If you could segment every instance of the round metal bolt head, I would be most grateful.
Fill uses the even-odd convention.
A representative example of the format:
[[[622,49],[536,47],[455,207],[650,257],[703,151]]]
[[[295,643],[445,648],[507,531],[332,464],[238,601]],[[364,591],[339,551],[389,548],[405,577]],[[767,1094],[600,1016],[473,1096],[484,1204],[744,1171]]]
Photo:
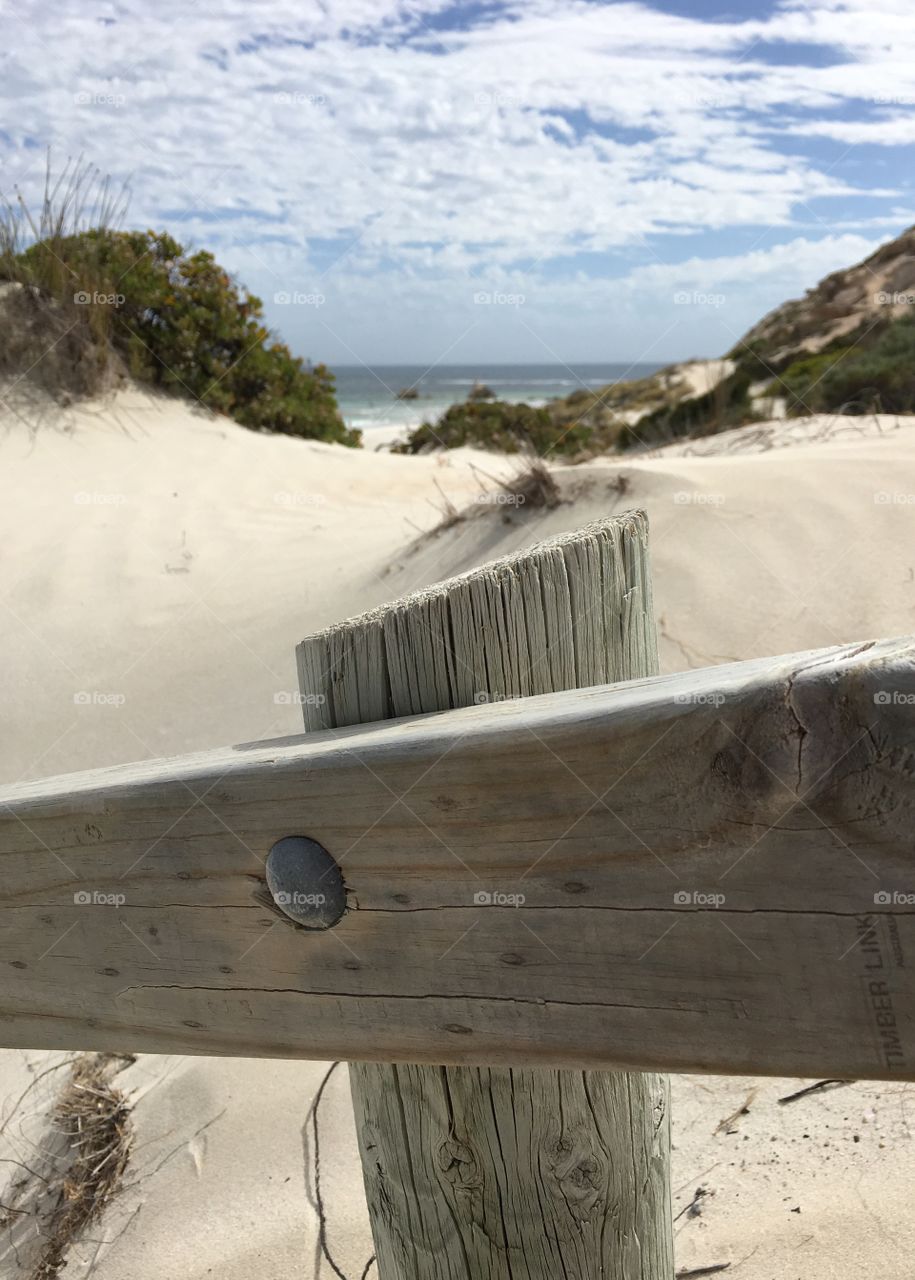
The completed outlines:
[[[317,841],[301,836],[289,836],[281,839],[272,846],[266,862],[267,884],[276,905],[283,913],[305,928],[319,930],[333,927],[342,917],[346,908],[346,895],[341,871],[329,853]]]

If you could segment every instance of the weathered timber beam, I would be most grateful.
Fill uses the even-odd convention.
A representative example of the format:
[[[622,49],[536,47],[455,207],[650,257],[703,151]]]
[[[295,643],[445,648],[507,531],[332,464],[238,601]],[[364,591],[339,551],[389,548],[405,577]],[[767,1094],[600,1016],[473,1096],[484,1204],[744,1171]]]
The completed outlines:
[[[0,1045],[166,1051],[387,1061],[573,1066],[914,1079],[915,1048],[915,639],[866,643],[287,739],[19,785],[0,791]],[[334,929],[304,931],[263,905],[265,858],[277,839],[308,835],[338,860],[347,886],[347,911]]]

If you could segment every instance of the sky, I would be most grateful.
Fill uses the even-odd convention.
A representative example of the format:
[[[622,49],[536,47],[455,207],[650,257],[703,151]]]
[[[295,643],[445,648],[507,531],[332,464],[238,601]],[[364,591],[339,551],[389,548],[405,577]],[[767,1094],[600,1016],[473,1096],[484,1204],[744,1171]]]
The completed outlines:
[[[915,223],[915,7],[912,0],[497,0],[463,4],[428,0],[0,0],[0,191],[40,195],[48,146],[56,169],[79,154],[132,192],[123,225],[167,229],[188,247],[208,249],[264,303],[268,322],[299,354],[331,364],[614,361],[651,363],[724,353],[766,312]]]

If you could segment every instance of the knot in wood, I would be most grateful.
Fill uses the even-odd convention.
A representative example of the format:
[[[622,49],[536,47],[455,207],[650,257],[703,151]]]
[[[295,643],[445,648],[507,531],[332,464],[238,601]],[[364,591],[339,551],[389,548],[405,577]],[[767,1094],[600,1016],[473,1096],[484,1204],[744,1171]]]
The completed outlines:
[[[482,1179],[477,1159],[469,1146],[453,1137],[449,1137],[440,1145],[437,1156],[439,1168],[445,1180],[453,1186],[462,1190],[474,1190],[482,1187]]]
[[[568,1135],[563,1135],[554,1142],[552,1150],[551,1170],[574,1221],[581,1223],[590,1219],[596,1210],[600,1210],[604,1202],[604,1186],[606,1179],[606,1164],[592,1148],[585,1134],[576,1139]]]

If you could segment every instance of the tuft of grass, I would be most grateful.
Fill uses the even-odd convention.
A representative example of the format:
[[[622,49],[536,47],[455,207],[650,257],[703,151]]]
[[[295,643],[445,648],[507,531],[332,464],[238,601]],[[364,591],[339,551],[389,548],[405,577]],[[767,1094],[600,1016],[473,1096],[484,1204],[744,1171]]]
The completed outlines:
[[[114,311],[104,300],[114,288],[102,265],[87,254],[77,267],[66,247],[93,227],[104,231],[114,226],[126,211],[128,192],[126,185],[116,192],[97,168],[81,160],[69,161],[54,181],[49,157],[40,207],[33,213],[18,188],[11,199],[0,192],[0,310],[5,336],[0,351],[0,374],[64,399],[98,394],[124,373],[113,344]]]
[[[22,1172],[8,1185],[0,1211],[0,1222],[17,1263],[17,1272],[30,1280],[58,1280],[67,1267],[71,1250],[119,1192],[134,1138],[129,1101],[113,1082],[118,1073],[135,1060],[131,1054],[83,1053],[68,1061],[69,1075],[55,1101],[49,1119],[49,1127],[36,1151],[41,1159],[21,1166]]]
[[[532,461],[519,472],[502,483],[501,489],[512,505],[529,509],[554,509],[561,504],[560,489],[553,475],[543,462],[538,459]]]
[[[86,1227],[98,1218],[119,1187],[129,1158],[132,1139],[129,1105],[124,1095],[111,1084],[113,1075],[134,1059],[128,1056],[104,1054],[83,1054],[74,1063],[71,1076],[55,1108],[54,1119],[72,1154],[70,1165],[58,1171],[59,1199],[47,1228],[47,1239],[42,1256],[34,1271],[33,1280],[55,1280],[66,1265],[66,1256],[72,1243],[79,1239]]]

